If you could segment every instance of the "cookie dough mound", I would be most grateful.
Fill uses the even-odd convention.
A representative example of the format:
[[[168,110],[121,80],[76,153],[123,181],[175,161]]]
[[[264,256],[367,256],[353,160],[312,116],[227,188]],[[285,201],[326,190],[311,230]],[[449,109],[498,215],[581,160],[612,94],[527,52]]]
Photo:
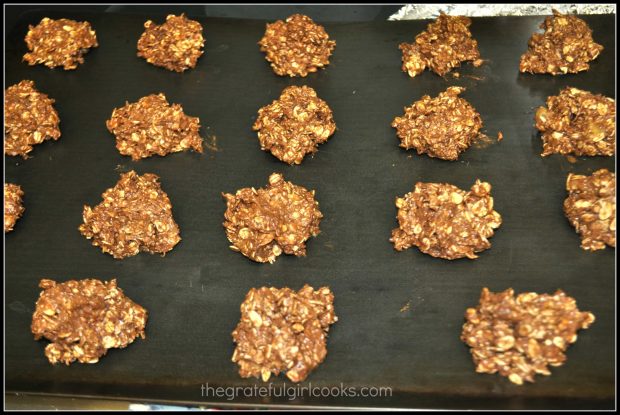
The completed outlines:
[[[493,210],[493,199],[490,194],[491,184],[477,180],[470,191],[464,191],[450,184],[428,183],[417,182],[413,191],[396,200],[399,228],[393,229],[391,240],[396,250],[401,251],[416,245],[422,252],[432,256],[451,260],[466,257],[470,259],[478,258],[476,253],[490,248],[491,244],[488,239],[493,236],[494,230],[500,226],[502,221],[500,214]]]
[[[28,153],[32,151],[34,145],[39,144],[49,139],[58,140],[61,135],[59,127],[60,120],[58,114],[53,105],[55,101],[36,89],[33,81],[24,80],[10,87],[5,91],[4,106],[5,128],[5,154],[12,156],[21,156],[25,159]]]
[[[596,250],[605,249],[607,245],[615,248],[616,244],[616,183],[615,174],[605,169],[600,169],[589,176],[572,174],[567,175],[566,188],[569,194],[564,203],[564,212],[569,221],[580,235],[582,240],[581,247],[585,250]]]
[[[301,382],[325,359],[327,352],[326,343],[329,326],[337,321],[333,305],[334,295],[327,286],[314,290],[309,284],[297,292],[288,288],[277,289],[273,287],[251,288],[240,308],[241,312],[241,319],[232,334],[236,347],[232,358],[239,366],[240,377],[260,377],[266,382],[273,373],[276,377],[280,372],[286,372],[286,376],[293,382]]]
[[[192,149],[197,152],[203,153],[202,147],[203,139],[199,136],[200,122],[199,118],[185,115],[182,107],[178,104],[169,104],[164,94],[159,93],[141,98],[137,103],[128,103],[123,107],[114,109],[111,118],[105,122],[109,131],[116,136],[116,147],[122,155],[130,155],[134,161],[155,155],[164,156],[168,154]]]
[[[595,43],[592,37],[592,31],[584,20],[572,15],[563,15],[554,9],[553,15],[546,18],[540,27],[545,33],[534,33],[529,40],[527,52],[521,56],[520,65],[520,72],[527,72],[535,74],[545,73],[556,75],[585,71],[589,69],[589,62],[597,58],[603,49],[602,45]]]
[[[171,71],[182,72],[196,66],[198,58],[203,54],[204,40],[202,33],[204,28],[198,21],[187,19],[184,14],[180,16],[168,15],[165,23],[158,25],[149,19],[144,25],[145,29],[137,44],[138,51],[137,55],[155,66],[166,68]]]
[[[469,148],[478,136],[483,123],[480,115],[471,104],[459,96],[465,89],[461,87],[449,87],[446,91],[441,93],[435,98],[426,95],[409,107],[405,107],[405,115],[393,119],[392,126],[397,129],[397,134],[401,142],[399,146],[408,149],[415,148],[418,154],[426,154],[431,157],[447,160],[457,160],[461,152]]]
[[[306,240],[319,234],[319,223],[323,216],[318,207],[314,192],[286,181],[281,174],[273,173],[269,178],[269,186],[257,190],[253,188],[243,188],[237,191],[235,195],[222,193],[227,203],[224,225],[232,250],[237,251],[254,261],[263,263],[268,262],[272,264],[281,253],[298,256],[306,256]]]
[[[93,208],[84,205],[83,214],[83,223],[79,228],[80,232],[88,239],[92,239],[92,244],[101,248],[103,252],[111,254],[115,258],[119,259],[136,255],[141,251],[164,254],[171,250],[181,239],[179,235],[179,228],[172,215],[172,205],[167,195],[161,188],[158,175],[148,173],[140,176],[134,170],[121,175],[120,179],[114,187],[106,190],[102,195],[103,202]]]
[[[299,76],[304,77],[312,72],[316,72],[319,68],[323,68],[329,64],[329,58],[336,45],[335,41],[330,40],[323,26],[314,23],[310,17],[299,14],[293,14],[284,21],[279,20],[271,24],[267,24],[265,34],[259,42],[260,50],[266,53],[266,59],[270,62],[274,72],[281,76]]]
[[[558,96],[550,96],[547,100],[547,108],[539,107],[535,115],[535,126],[540,131],[543,144],[542,157],[555,153],[566,155],[571,153],[580,156],[611,156],[615,155],[616,131],[616,124],[615,119],[616,111],[614,99],[569,87],[562,90]]]
[[[35,27],[30,25],[25,41],[30,52],[25,54],[22,59],[30,65],[42,64],[51,68],[63,66],[64,70],[72,70],[77,68],[78,64],[84,63],[83,55],[87,53],[90,48],[98,46],[96,35],[89,22],[79,22],[67,19],[52,20],[46,17]]]
[[[23,206],[22,199],[24,193],[20,186],[15,184],[5,183],[4,186],[4,232],[6,233],[12,231],[17,221],[22,215],[25,210]]]
[[[468,308],[465,314],[466,322],[463,327],[461,340],[468,345],[478,373],[497,373],[508,378],[512,382],[520,386],[524,381],[533,382],[535,374],[550,375],[549,366],[561,366],[566,360],[565,352],[569,346],[577,340],[577,332],[581,329],[586,329],[596,320],[591,312],[581,312],[577,307],[575,299],[568,296],[560,289],[552,295],[531,292],[519,294],[515,299],[513,288],[499,293],[493,293],[483,287],[478,307]]]
[[[305,86],[291,86],[284,89],[279,99],[264,107],[259,110],[257,119],[253,126],[253,130],[257,131],[261,149],[269,151],[280,160],[290,164],[300,164],[307,154],[316,152],[318,145],[326,141],[335,132],[336,128],[332,112],[326,102],[319,98],[313,88]]]
[[[32,320],[31,330],[36,340],[44,337],[51,342],[45,349],[45,354],[51,364],[62,363],[68,365],[76,360],[82,363],[96,363],[112,348],[125,348],[138,337],[145,338],[144,331],[147,319],[147,311],[124,295],[123,291],[117,287],[116,279],[106,282],[95,279],[73,280],[62,283],[43,278],[38,286],[44,290],[40,294]]]
[[[443,76],[454,68],[460,66],[462,62],[472,61],[474,66],[480,66],[483,62],[480,58],[477,41],[473,39],[469,27],[472,21],[466,16],[451,16],[441,13],[438,18],[427,26],[427,30],[417,35],[413,43],[400,43],[399,48],[402,52],[402,71],[408,73],[410,77],[415,77],[428,68],[437,74]]]

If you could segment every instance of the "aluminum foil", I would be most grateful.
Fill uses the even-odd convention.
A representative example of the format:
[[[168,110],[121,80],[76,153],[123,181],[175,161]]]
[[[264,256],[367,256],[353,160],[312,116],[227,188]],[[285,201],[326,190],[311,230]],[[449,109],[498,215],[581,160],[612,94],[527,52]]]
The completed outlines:
[[[552,9],[555,9],[562,13],[585,14],[616,14],[616,4],[409,4],[402,7],[399,11],[388,18],[388,20],[402,20],[433,19],[439,16],[440,11],[453,15],[476,16],[516,16],[539,15],[552,15]]]

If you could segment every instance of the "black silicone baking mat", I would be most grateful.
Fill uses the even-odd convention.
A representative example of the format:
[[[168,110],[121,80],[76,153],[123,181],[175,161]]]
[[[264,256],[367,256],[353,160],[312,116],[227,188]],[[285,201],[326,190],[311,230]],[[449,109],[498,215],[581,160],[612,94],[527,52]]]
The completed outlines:
[[[26,213],[5,240],[6,391],[204,404],[468,408],[612,408],[614,395],[614,249],[590,253],[580,250],[578,237],[563,215],[564,185],[568,172],[589,173],[598,168],[614,169],[614,158],[580,158],[575,164],[560,156],[540,157],[541,142],[533,126],[533,109],[568,85],[614,97],[614,16],[583,16],[605,49],[588,72],[560,77],[519,75],[518,60],[543,17],[474,18],[471,30],[487,63],[480,68],[462,67],[460,80],[426,73],[412,79],[400,70],[399,42],[411,40],[429,21],[325,24],[337,46],[327,69],[302,79],[277,77],[257,47],[266,22],[228,19],[203,19],[207,50],[195,69],[179,74],[157,68],[136,57],[136,42],[147,18],[165,19],[160,15],[27,13],[6,39],[6,86],[28,78],[54,99],[61,118],[62,139],[36,146],[29,160],[5,156],[7,181],[20,184],[25,192]],[[258,380],[240,378],[231,359],[234,346],[230,334],[239,319],[239,306],[249,288],[264,285],[300,287],[305,283],[333,288],[338,322],[330,330],[327,359],[307,379],[313,386],[392,387],[393,397],[236,398],[201,397],[201,384],[227,387],[260,385]],[[559,287],[576,298],[580,309],[594,312],[597,320],[568,351],[568,362],[533,384],[517,387],[501,376],[476,374],[468,349],[459,339],[465,309],[476,304],[483,286],[495,290],[552,292]],[[127,294],[150,311],[146,340],[138,340],[124,350],[111,350],[97,365],[50,366],[43,354],[46,341],[35,342],[29,328],[40,278],[64,279],[94,277],[117,280]],[[476,260],[447,261],[426,256],[414,248],[398,254],[387,239],[396,224],[394,198],[411,190],[416,181],[449,182],[466,189],[478,178],[491,182],[496,207],[505,221],[492,240],[493,246]],[[315,190],[324,218],[319,236],[309,241],[307,258],[281,256],[274,265],[257,264],[230,250],[221,224],[225,205],[220,194],[248,186],[264,186],[270,173],[278,171],[295,183]],[[121,172],[132,170],[159,174],[184,239],[165,257],[142,254],[119,262],[96,248],[78,233],[83,204],[99,204],[101,192],[115,184]],[[502,130],[504,141],[467,150],[457,162],[443,162],[400,149],[390,121],[423,94],[435,95],[452,84],[468,87],[464,97],[478,109],[490,137]],[[182,104],[187,114],[200,117],[203,136],[217,142],[217,151],[178,154],[134,162],[118,153],[105,124],[113,108],[155,92],[164,92],[171,102]],[[315,156],[292,168],[260,150],[251,126],[259,108],[277,98],[285,85],[311,85],[333,109],[338,130]],[[101,44],[85,56],[86,62],[73,72],[22,64],[27,26],[46,16],[90,21]]]

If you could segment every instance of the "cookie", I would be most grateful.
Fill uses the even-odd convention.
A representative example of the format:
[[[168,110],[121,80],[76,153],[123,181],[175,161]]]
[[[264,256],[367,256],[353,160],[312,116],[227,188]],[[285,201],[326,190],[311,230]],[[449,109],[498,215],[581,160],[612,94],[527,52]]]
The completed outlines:
[[[293,14],[284,21],[280,20],[267,25],[263,38],[259,42],[260,50],[266,53],[266,58],[270,63],[273,70],[278,76],[299,76],[304,77],[311,73],[323,68],[329,64],[329,58],[337,43],[330,39],[323,26],[316,24],[310,17],[299,14]]]
[[[264,382],[268,381],[272,374],[276,376],[282,372],[286,372],[286,377],[293,382],[302,382],[327,356],[327,334],[331,325],[337,321],[333,305],[334,295],[328,287],[323,287],[316,290],[306,284],[301,290],[297,291],[287,288],[264,287],[251,289],[240,307],[241,317],[239,322],[232,334],[236,347],[231,360],[239,365],[239,375],[244,378],[251,377],[260,377]]]
[[[319,144],[326,142],[336,129],[332,112],[327,103],[318,97],[315,90],[306,86],[291,86],[284,89],[279,99],[260,109],[253,129],[258,132],[258,137],[262,150],[269,151],[277,158],[289,164],[300,164],[306,155],[315,153]]]
[[[286,181],[281,174],[274,173],[269,178],[268,187],[259,189],[245,188],[239,190],[234,194],[223,194],[227,204],[224,226],[232,250],[239,252],[254,261],[264,263],[273,263],[281,253],[298,256],[306,256],[306,241],[312,236],[318,235],[320,221],[323,216],[315,199],[314,192]]]
[[[114,187],[106,190],[102,195],[103,201],[93,208],[89,206],[84,206],[83,213],[83,223],[79,227],[79,231],[96,246],[100,247],[103,252],[110,254],[115,258],[120,259],[136,255],[140,252],[157,253],[163,255],[173,249],[176,244],[180,241],[179,228],[172,215],[172,205],[167,195],[161,188],[158,175],[147,173],[141,176],[134,171],[130,171],[121,175],[120,179]]]

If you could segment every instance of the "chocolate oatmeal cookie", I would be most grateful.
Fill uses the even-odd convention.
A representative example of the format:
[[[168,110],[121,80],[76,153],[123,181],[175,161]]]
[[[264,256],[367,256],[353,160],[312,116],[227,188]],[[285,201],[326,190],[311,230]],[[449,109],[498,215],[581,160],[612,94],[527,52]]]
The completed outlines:
[[[426,95],[405,109],[404,115],[393,120],[392,127],[396,128],[398,136],[401,142],[399,146],[408,149],[415,148],[418,154],[426,154],[431,157],[447,160],[457,160],[461,152],[466,151],[478,137],[483,124],[480,115],[471,104],[459,96],[465,89],[461,87],[451,87],[434,98]]]
[[[468,308],[465,314],[465,322],[460,339],[468,345],[478,373],[498,373],[519,386],[525,381],[534,382],[535,374],[550,375],[549,366],[561,366],[566,360],[565,352],[569,346],[577,340],[577,332],[581,329],[586,329],[596,320],[591,312],[581,312],[577,307],[575,299],[568,296],[560,289],[552,295],[531,292],[519,294],[515,299],[513,288],[499,293],[493,293],[483,287],[478,307]]]
[[[316,152],[318,145],[326,141],[335,132],[336,127],[331,110],[325,101],[320,99],[313,88],[305,86],[291,86],[284,89],[279,99],[264,107],[259,110],[257,119],[253,126],[253,130],[257,131],[261,149],[269,151],[280,160],[290,164],[300,164],[307,154]]]
[[[178,104],[169,104],[164,94],[159,93],[141,98],[137,103],[128,103],[123,107],[114,109],[111,118],[105,122],[109,131],[116,136],[116,147],[122,155],[130,155],[134,161],[155,155],[164,156],[171,153],[185,151],[191,149],[202,154],[203,139],[199,136],[200,122],[199,118],[185,115],[182,107]]]
[[[25,54],[22,59],[30,65],[42,64],[51,68],[62,66],[64,70],[72,70],[77,68],[78,64],[84,63],[83,55],[87,53],[90,48],[98,46],[96,34],[88,22],[79,22],[67,19],[52,20],[46,17],[35,27],[30,25],[25,41],[30,52]]]
[[[553,15],[546,18],[540,27],[545,33],[534,33],[529,40],[527,52],[521,56],[520,65],[520,72],[527,72],[535,74],[545,73],[556,75],[585,71],[589,69],[589,62],[597,58],[604,46],[594,42],[591,30],[585,21],[573,15],[565,15],[554,10]]]
[[[327,354],[326,340],[330,325],[337,321],[333,305],[334,295],[327,286],[314,290],[310,285],[306,285],[297,292],[288,288],[261,287],[250,290],[241,306],[241,319],[232,334],[236,347],[231,360],[239,365],[239,373],[241,377],[261,377],[264,382],[268,381],[272,374],[276,376],[285,371],[287,378],[294,382],[303,381],[325,358]]]
[[[299,14],[293,14],[284,21],[280,20],[267,25],[264,36],[259,42],[260,50],[266,53],[266,59],[270,62],[274,72],[281,76],[299,76],[304,77],[313,72],[328,65],[330,56],[336,45],[336,41],[330,40],[323,26],[314,23],[310,17]]]
[[[183,14],[180,16],[168,15],[165,22],[159,26],[149,19],[144,25],[145,29],[137,44],[138,51],[137,55],[155,66],[166,68],[171,71],[182,72],[196,66],[198,58],[203,54],[204,41],[202,25],[198,22],[187,18]]]
[[[124,295],[123,291],[117,287],[116,279],[106,282],[95,279],[73,280],[60,283],[47,279],[41,279],[39,286],[43,290],[40,294],[32,320],[31,330],[36,340],[44,338],[50,341],[45,350],[45,354],[51,364],[62,363],[68,365],[76,360],[82,363],[96,363],[112,348],[125,348],[138,337],[145,338],[144,331],[147,319],[147,311]]]
[[[102,195],[103,201],[93,208],[84,205],[83,214],[83,223],[79,228],[80,232],[96,246],[100,247],[103,252],[111,254],[114,258],[121,259],[136,255],[141,251],[164,254],[171,250],[181,239],[179,235],[179,228],[172,215],[172,205],[167,195],[161,188],[158,175],[147,173],[141,176],[134,171],[122,174],[116,186],[106,190]]]
[[[542,157],[557,153],[565,155],[572,154],[579,156],[611,156],[615,155],[616,131],[616,125],[615,118],[616,112],[614,99],[574,88],[568,87],[561,91],[558,96],[551,96],[547,98],[547,108],[539,107],[535,115],[535,126],[540,131],[543,144]]]
[[[476,68],[483,63],[478,48],[477,41],[473,39],[469,27],[472,21],[466,16],[449,16],[442,12],[438,18],[427,26],[427,30],[417,35],[413,43],[400,43],[399,48],[402,52],[402,70],[414,78],[428,68],[442,77],[463,62],[471,61]]]
[[[33,81],[24,80],[10,87],[5,92],[4,104],[5,130],[5,154],[12,156],[21,156],[25,159],[28,153],[32,151],[34,145],[39,144],[49,139],[58,140],[61,135],[59,127],[60,120],[58,114],[53,105],[55,101],[36,89]]]
[[[12,231],[17,221],[22,215],[25,210],[23,206],[22,200],[24,193],[20,186],[15,184],[5,183],[4,186],[4,232],[6,233]]]
[[[451,260],[466,257],[470,259],[478,258],[476,253],[489,249],[491,245],[488,239],[501,224],[502,220],[500,214],[494,210],[490,184],[477,180],[470,191],[464,191],[450,184],[416,182],[414,190],[401,198],[396,199],[399,227],[393,230],[391,240],[396,250],[401,251],[416,245],[422,252],[432,256]]]
[[[589,176],[573,174],[567,175],[566,188],[569,194],[564,203],[564,211],[566,216],[571,224],[581,236],[581,248],[591,251],[605,249],[607,245],[615,248],[616,244],[616,183],[615,174],[605,169],[600,169]]]
[[[268,187],[259,189],[244,188],[237,191],[235,195],[223,193],[227,206],[223,225],[232,249],[239,252],[254,261],[273,263],[281,253],[298,256],[306,256],[305,242],[312,236],[318,235],[320,221],[323,216],[318,207],[314,192],[286,181],[281,174],[273,173],[269,178]]]

